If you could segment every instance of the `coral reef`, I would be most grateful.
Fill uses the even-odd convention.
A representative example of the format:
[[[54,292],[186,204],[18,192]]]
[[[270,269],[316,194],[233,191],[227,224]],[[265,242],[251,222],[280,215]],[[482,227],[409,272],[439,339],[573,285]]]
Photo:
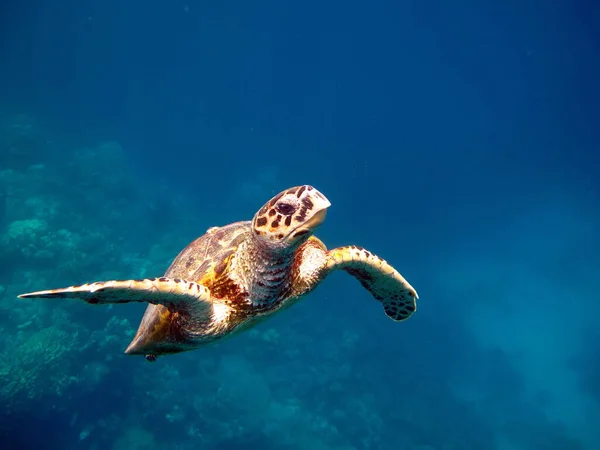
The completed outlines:
[[[0,360],[0,398],[7,407],[16,409],[26,406],[29,401],[39,401],[45,397],[61,397],[71,385],[77,382],[77,378],[71,373],[72,349],[77,349],[77,336],[73,336],[55,326],[51,326],[22,337],[21,343],[18,336],[14,348],[8,348],[4,351]]]
[[[68,302],[29,302],[15,299],[18,292],[110,278],[133,278],[160,275],[183,246],[216,222],[216,213],[189,214],[194,199],[173,191],[161,182],[149,181],[130,167],[127,152],[115,141],[73,149],[50,140],[33,119],[18,115],[0,117],[0,274],[0,337],[0,402],[5,405],[4,424],[21,416],[55,424],[56,433],[74,449],[218,449],[421,450],[496,449],[495,427],[512,407],[534,412],[537,406],[509,399],[511,393],[520,398],[519,377],[503,355],[478,348],[445,294],[447,283],[438,290],[438,321],[426,318],[409,332],[415,342],[391,337],[392,324],[371,325],[369,312],[357,315],[353,308],[339,308],[340,301],[352,305],[353,297],[333,280],[310,304],[299,305],[238,338],[154,364],[122,354],[140,319],[144,304],[104,308]],[[275,166],[256,179],[242,180],[222,197],[254,205],[282,174]],[[546,441],[534,440],[524,427],[511,427],[511,440],[555,449]],[[565,430],[552,435],[567,448],[579,448]],[[527,423],[547,432],[549,422],[531,413],[536,419]],[[481,394],[475,400],[465,395],[466,383]],[[51,146],[60,146],[60,158],[52,157]],[[598,394],[587,377],[585,381],[597,400]],[[437,330],[437,342],[426,330]],[[458,298],[463,287],[452,285]],[[588,367],[590,376],[599,372],[596,367]],[[478,360],[488,372],[471,363]],[[454,351],[460,347],[463,360]]]

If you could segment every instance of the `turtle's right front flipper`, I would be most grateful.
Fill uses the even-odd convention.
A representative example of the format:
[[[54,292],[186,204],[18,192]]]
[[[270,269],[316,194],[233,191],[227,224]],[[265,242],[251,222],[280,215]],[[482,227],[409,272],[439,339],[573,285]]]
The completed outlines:
[[[159,305],[163,305],[172,311],[185,312],[197,312],[210,307],[210,291],[203,285],[189,281],[162,277],[137,280],[116,280],[86,284],[58,289],[40,291],[19,295],[18,298],[70,298],[79,299],[91,304],[114,304],[134,302],[144,302]]]

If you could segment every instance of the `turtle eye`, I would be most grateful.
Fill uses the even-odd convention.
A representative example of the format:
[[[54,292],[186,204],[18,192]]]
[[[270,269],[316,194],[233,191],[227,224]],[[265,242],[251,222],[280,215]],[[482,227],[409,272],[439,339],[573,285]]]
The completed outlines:
[[[296,211],[297,207],[294,205],[289,203],[283,202],[277,204],[276,208],[277,212],[283,215],[287,216],[292,214]]]

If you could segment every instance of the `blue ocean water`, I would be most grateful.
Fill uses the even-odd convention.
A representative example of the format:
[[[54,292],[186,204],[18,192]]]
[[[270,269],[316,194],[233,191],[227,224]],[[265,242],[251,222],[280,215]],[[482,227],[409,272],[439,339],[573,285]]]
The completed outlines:
[[[600,449],[600,339],[599,323],[600,225],[600,9],[595,2],[489,1],[260,2],[83,1],[5,1],[0,7],[0,442],[2,449],[102,449],[529,450]],[[138,325],[145,305],[92,306],[74,301],[18,300],[19,293],[92,281],[161,276],[179,251],[209,227],[249,219],[273,195],[289,186],[312,183],[332,201],[332,208],[317,235],[329,246],[362,245],[392,263],[420,293],[417,313],[407,322],[393,323],[359,283],[344,273],[331,275],[312,295],[247,332],[214,346],[161,358],[153,364],[123,353]]]

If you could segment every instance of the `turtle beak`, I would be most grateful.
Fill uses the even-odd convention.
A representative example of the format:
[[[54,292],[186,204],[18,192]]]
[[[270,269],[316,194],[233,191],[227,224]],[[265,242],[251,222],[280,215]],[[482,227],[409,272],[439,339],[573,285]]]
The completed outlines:
[[[315,229],[322,224],[325,220],[327,213],[327,208],[323,209],[322,209],[315,214],[314,214],[312,218],[307,221],[303,226],[302,228]]]
[[[312,202],[312,207],[308,214],[311,214],[295,231],[307,229],[306,230],[312,231],[322,224],[325,220],[328,208],[332,205],[330,202],[325,196],[315,189],[314,189],[310,197],[310,201]]]
[[[306,220],[290,232],[286,238],[286,242],[288,245],[297,243],[301,239],[302,235],[306,237],[314,232],[325,220],[327,214],[327,210],[331,205],[328,199],[318,191],[314,190],[314,195],[311,196],[312,207],[309,213],[310,214]]]
[[[315,212],[312,218],[307,221],[307,226],[311,228],[315,228],[321,225],[324,221],[326,217],[327,211],[331,204],[329,200],[320,192],[315,189],[315,193],[312,198],[314,205],[314,210]]]

